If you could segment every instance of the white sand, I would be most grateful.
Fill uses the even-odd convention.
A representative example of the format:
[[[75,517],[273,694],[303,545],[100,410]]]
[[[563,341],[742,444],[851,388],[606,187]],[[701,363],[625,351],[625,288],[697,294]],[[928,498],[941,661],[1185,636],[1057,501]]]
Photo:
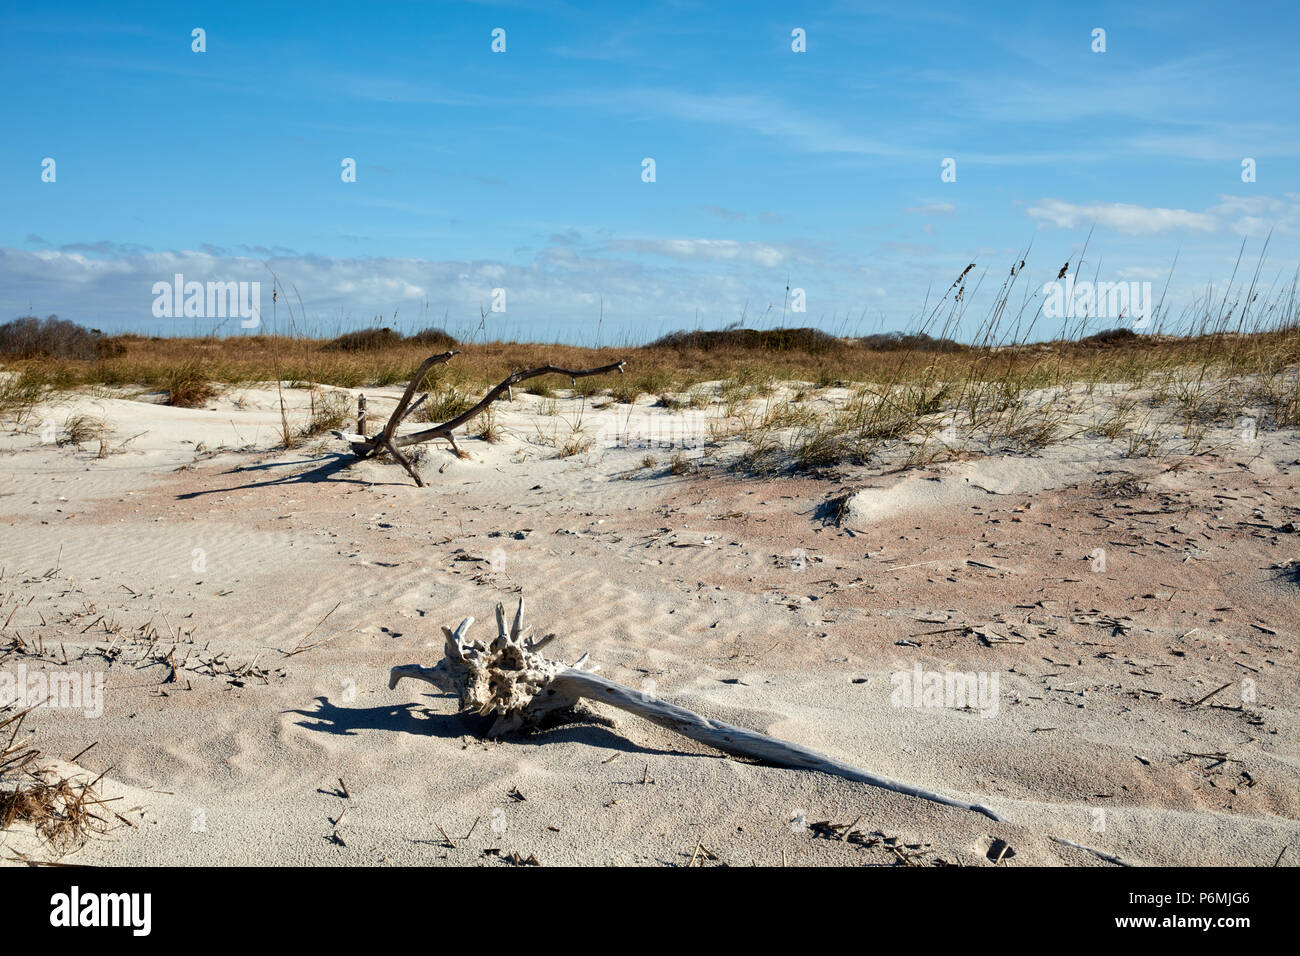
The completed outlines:
[[[1300,836],[1297,632],[1296,534],[1275,530],[1299,518],[1300,445],[1294,434],[1266,434],[1248,448],[1231,442],[1175,471],[1083,437],[1030,458],[999,454],[895,475],[845,468],[838,479],[741,479],[710,463],[694,474],[669,474],[670,450],[604,447],[615,434],[658,438],[707,432],[704,414],[560,400],[553,407],[529,394],[497,407],[502,443],[465,439],[466,461],[432,445],[422,465],[429,487],[418,490],[396,464],[347,462],[332,440],[278,453],[279,405],[274,388],[225,394],[207,409],[185,410],[120,398],[78,397],[37,413],[61,426],[69,413],[102,415],[113,428],[108,457],[15,429],[0,443],[0,671],[102,672],[106,687],[102,717],[46,706],[27,719],[35,746],[64,759],[95,743],[79,762],[134,825],[91,840],[69,859],[94,864],[496,863],[511,852],[549,864],[686,864],[699,843],[727,864],[896,863],[893,849],[826,839],[790,820],[833,821],[915,845],[916,862],[983,863],[994,837],[1015,848],[1003,864],[1106,865],[1049,839],[1055,834],[1141,864],[1269,864]],[[440,628],[525,593],[538,629],[561,634],[547,652],[570,661],[587,650],[610,677],[707,714],[803,743],[873,771],[994,806],[1007,824],[831,777],[734,761],[622,713],[594,707],[586,718],[527,737],[482,743],[478,725],[422,684],[387,690],[388,668],[441,656]],[[922,668],[998,674],[998,714],[892,706],[892,673]],[[857,489],[839,529],[816,517],[820,504]],[[553,455],[577,427],[594,440],[590,452],[559,460]],[[40,852],[29,833],[6,834],[2,856]],[[365,389],[377,414],[397,397],[395,389]],[[306,391],[285,390],[297,423],[305,419]],[[1147,480],[1117,491],[1101,486],[1129,472]],[[1242,678],[1254,680],[1256,700],[1242,704]],[[1093,548],[1106,549],[1106,570],[1092,571]],[[3,650],[17,636],[30,651]]]

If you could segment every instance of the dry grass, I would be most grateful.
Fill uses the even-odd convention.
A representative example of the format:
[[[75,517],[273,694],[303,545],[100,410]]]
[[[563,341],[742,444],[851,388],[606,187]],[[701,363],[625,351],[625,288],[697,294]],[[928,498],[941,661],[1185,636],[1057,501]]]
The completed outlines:
[[[491,443],[501,442],[505,436],[504,430],[497,420],[494,410],[490,406],[478,419],[478,428],[473,437]]]
[[[62,856],[79,848],[91,835],[107,832],[111,825],[109,815],[122,819],[106,809],[95,788],[100,778],[88,782],[60,776],[44,765],[41,752],[36,748],[17,743],[18,734],[31,708],[15,711],[13,704],[0,708],[0,740],[7,734],[9,739],[0,745],[0,832],[9,833],[18,825],[30,826],[46,846],[57,856]]]
[[[1025,266],[1018,258],[968,345],[954,342],[955,329],[966,326],[967,305],[983,279],[968,266],[905,334],[839,340],[809,329],[679,333],[645,346],[618,349],[518,343],[461,344],[455,361],[438,369],[415,420],[441,423],[464,411],[491,386],[513,371],[550,363],[579,369],[626,360],[628,372],[581,379],[560,393],[540,382],[524,389],[543,398],[540,414],[558,416],[558,394],[587,398],[607,393],[611,401],[630,405],[648,394],[671,412],[700,407],[720,412],[713,439],[740,438],[749,446],[741,467],[812,470],[872,460],[884,446],[912,441],[914,462],[935,460],[951,453],[938,431],[972,435],[1009,450],[1032,451],[1079,433],[1071,390],[1081,386],[1090,397],[1118,387],[1150,395],[1149,404],[1170,412],[1193,444],[1208,426],[1249,412],[1261,429],[1300,426],[1300,311],[1296,280],[1263,297],[1252,279],[1198,301],[1175,322],[1193,334],[1160,334],[1169,317],[1158,307],[1143,335],[1122,328],[1085,336],[1083,319],[1054,342],[1031,342],[1041,317],[1042,293],[1016,290]],[[213,396],[213,384],[310,383],[348,387],[405,382],[428,354],[451,343],[440,329],[409,337],[379,327],[329,340],[266,336],[176,339],[117,336],[93,359],[47,355],[9,360],[0,374],[0,417],[19,421],[49,392],[84,386],[125,386],[167,390],[171,404],[201,405]],[[1118,407],[1086,429],[1131,444],[1135,454],[1157,447],[1135,407]],[[826,401],[824,389],[851,387],[851,400]],[[584,443],[571,436],[553,445],[574,455]],[[800,382],[791,400],[779,397],[786,382]],[[311,429],[340,418],[332,408]],[[286,444],[294,439],[285,420]]]
[[[163,375],[163,389],[167,394],[166,403],[172,406],[190,408],[202,406],[216,396],[217,392],[209,372],[202,362],[192,359],[168,369]]]
[[[295,433],[296,440],[306,440],[343,427],[351,419],[352,405],[349,393],[312,389],[311,394],[310,415],[307,423]]]
[[[952,382],[1026,384],[1034,378],[1045,381],[1143,381],[1181,367],[1197,373],[1210,365],[1236,372],[1274,374],[1300,361],[1300,335],[1295,328],[1261,332],[1218,332],[1186,337],[1149,335],[1103,349],[1080,341],[979,347],[951,353],[876,350],[853,339],[829,354],[792,351],[755,353],[739,347],[705,351],[649,346],[619,349],[509,343],[464,346],[438,387],[462,392],[495,383],[514,370],[549,363],[588,368],[626,358],[629,372],[578,380],[595,391],[608,390],[620,401],[689,390],[704,381],[726,381],[723,399],[759,395],[777,381],[807,381],[821,387],[842,383]],[[195,382],[244,385],[277,380],[354,387],[407,380],[430,350],[407,343],[366,352],[331,352],[325,342],[284,337],[161,339],[121,336],[122,355],[98,360],[43,358],[6,360],[4,370],[19,374],[4,381],[1,402],[20,406],[42,388],[68,388],[91,385],[128,386],[176,393],[177,401],[196,398]],[[551,385],[526,385],[528,393],[552,396]],[[1288,393],[1295,403],[1294,377]]]
[[[69,415],[64,424],[64,442],[76,445],[95,440],[100,440],[110,433],[111,429],[108,422],[104,418],[83,414]]]

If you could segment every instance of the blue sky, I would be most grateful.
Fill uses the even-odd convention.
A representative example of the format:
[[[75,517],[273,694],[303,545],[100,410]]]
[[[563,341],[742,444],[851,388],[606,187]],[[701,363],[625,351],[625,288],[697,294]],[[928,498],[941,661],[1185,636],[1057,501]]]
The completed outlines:
[[[1030,242],[1026,289],[1052,279],[1094,228],[1084,275],[1162,285],[1177,253],[1170,301],[1187,303],[1227,280],[1244,238],[1249,264],[1272,229],[1263,283],[1286,283],[1300,258],[1300,12],[1295,4],[820,4],[318,3],[297,7],[226,2],[208,5],[50,4],[0,13],[0,75],[9,94],[0,106],[0,318],[51,313],[105,329],[185,335],[219,326],[215,320],[154,318],[152,285],[179,272],[196,281],[262,280],[269,325],[271,270],[303,298],[299,329],[331,333],[372,323],[475,329],[496,288],[505,288],[505,312],[487,312],[489,337],[594,342],[603,302],[602,341],[641,341],[678,327],[779,324],[787,285],[805,290],[807,312],[784,319],[847,333],[902,329],[971,261],[991,292]],[[342,159],[356,159],[357,182],[341,182]],[[206,30],[207,52],[191,51],[193,28]],[[1242,182],[1242,158],[1256,160],[1256,182]],[[956,160],[956,182],[940,181],[943,159]],[[806,53],[792,51],[792,29],[806,30]],[[44,158],[56,160],[55,182],[41,181]],[[1106,52],[1091,51],[1096,27],[1106,30]],[[505,29],[505,53],[490,50],[495,28]],[[655,159],[655,182],[642,181],[644,158]]]

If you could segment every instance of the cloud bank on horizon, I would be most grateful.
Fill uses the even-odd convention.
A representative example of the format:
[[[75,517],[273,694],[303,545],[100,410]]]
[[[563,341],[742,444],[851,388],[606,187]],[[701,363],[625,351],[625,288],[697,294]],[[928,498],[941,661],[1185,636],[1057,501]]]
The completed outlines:
[[[295,9],[231,2],[194,12],[127,3],[110,12],[92,4],[59,4],[0,14],[0,72],[7,83],[0,164],[5,209],[0,245],[0,318],[53,313],[97,328],[167,334],[244,330],[215,316],[157,316],[154,289],[159,282],[281,282],[291,297],[262,303],[263,330],[332,334],[380,321],[407,330],[433,325],[505,339],[641,342],[678,328],[807,324],[848,335],[905,329],[971,261],[989,274],[969,306],[973,317],[1027,248],[1026,292],[1054,279],[1064,262],[1089,279],[1166,282],[1175,310],[1227,282],[1243,243],[1249,267],[1268,241],[1262,287],[1286,288],[1300,260],[1300,64],[1293,52],[1300,12],[1286,4],[1225,10],[1208,4],[1101,5],[1060,10],[1025,6],[838,4],[820,12],[774,4],[530,5],[479,3]],[[1061,323],[1043,318],[1034,337],[1058,334]]]

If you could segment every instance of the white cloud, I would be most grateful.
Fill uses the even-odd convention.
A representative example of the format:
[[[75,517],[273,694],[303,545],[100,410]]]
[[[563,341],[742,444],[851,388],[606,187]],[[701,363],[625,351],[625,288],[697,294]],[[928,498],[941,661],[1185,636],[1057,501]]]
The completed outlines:
[[[489,335],[539,340],[571,328],[580,337],[597,316],[589,304],[603,299],[607,330],[620,322],[636,340],[683,326],[699,315],[702,321],[730,322],[749,299],[769,292],[779,304],[786,276],[774,280],[765,269],[792,261],[787,253],[773,246],[717,240],[630,240],[611,242],[592,253],[557,244],[543,248],[527,263],[490,260],[452,261],[400,258],[335,258],[311,255],[248,257],[188,251],[99,256],[49,249],[31,250],[0,248],[0,280],[11,314],[0,317],[3,322],[29,309],[111,331],[128,328],[153,334],[188,334],[239,330],[220,319],[156,319],[152,316],[153,284],[183,273],[186,282],[261,282],[265,331],[289,332],[289,305],[298,330],[328,333],[370,325],[376,315],[408,332],[419,324],[442,325],[445,311],[452,334],[467,334],[479,323],[480,308],[490,308],[492,288],[507,289],[507,313],[488,313]],[[272,269],[290,293],[272,310]],[[293,287],[300,290],[307,314],[305,323]],[[640,255],[609,254],[621,248]]]
[[[751,263],[764,267],[774,267],[783,264],[789,255],[787,250],[765,243],[707,239],[635,239],[631,240],[615,240],[607,243],[605,248],[612,251],[631,252],[656,255],[683,261],[706,261],[734,260]]]
[[[915,206],[907,207],[904,211],[910,214],[924,216],[937,216],[948,217],[954,214],[956,207],[954,203],[948,202],[932,202]]]
[[[1287,192],[1283,197],[1221,195],[1217,204],[1202,212],[1120,203],[1098,202],[1079,204],[1051,198],[1042,199],[1027,209],[1028,214],[1040,224],[1069,229],[1086,228],[1095,225],[1121,234],[1143,236],[1172,231],[1220,232],[1231,231],[1241,235],[1259,235],[1272,230],[1282,232],[1300,229],[1300,198]]]
[[[1086,228],[1094,224],[1106,229],[1129,235],[1149,235],[1172,230],[1190,230],[1212,232],[1219,228],[1219,222],[1213,215],[1180,209],[1170,209],[1123,203],[1098,202],[1078,204],[1056,199],[1046,198],[1029,207],[1028,214],[1040,223],[1068,229]]]

